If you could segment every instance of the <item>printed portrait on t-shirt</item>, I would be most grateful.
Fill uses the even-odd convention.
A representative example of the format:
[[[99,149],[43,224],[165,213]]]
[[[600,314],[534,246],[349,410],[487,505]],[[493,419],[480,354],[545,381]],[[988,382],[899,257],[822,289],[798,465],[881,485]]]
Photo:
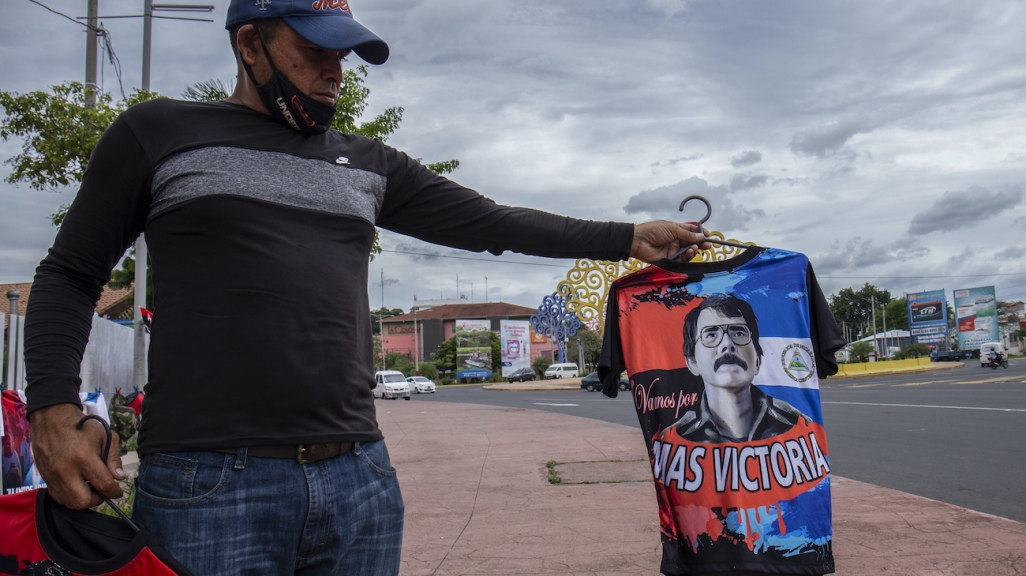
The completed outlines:
[[[830,463],[819,398],[819,378],[837,372],[832,352],[843,344],[805,256],[780,250],[752,248],[730,261],[699,264],[661,263],[618,280],[611,289],[602,366],[611,374],[628,371],[632,396],[646,440],[659,504],[664,574],[685,574],[737,570],[772,573],[821,574],[833,572],[831,515],[829,481]]]

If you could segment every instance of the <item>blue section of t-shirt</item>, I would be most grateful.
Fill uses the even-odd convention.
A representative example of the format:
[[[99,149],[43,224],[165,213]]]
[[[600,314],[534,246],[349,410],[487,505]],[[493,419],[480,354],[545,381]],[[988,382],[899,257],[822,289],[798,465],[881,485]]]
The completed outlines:
[[[731,294],[749,303],[756,313],[760,337],[810,338],[809,300],[806,283],[807,259],[803,254],[771,248],[765,250],[736,270],[705,275],[700,281],[688,284],[688,292],[704,297],[716,294]]]
[[[818,389],[781,386],[758,385],[759,389],[768,395],[786,402],[821,426],[824,424],[822,415],[820,393]]]

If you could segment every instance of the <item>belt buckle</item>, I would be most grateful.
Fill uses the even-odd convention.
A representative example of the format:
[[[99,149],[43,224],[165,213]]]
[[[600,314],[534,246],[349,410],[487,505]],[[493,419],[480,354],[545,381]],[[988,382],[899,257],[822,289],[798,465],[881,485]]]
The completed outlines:
[[[307,449],[305,445],[297,445],[297,455],[296,460],[301,466],[310,462],[303,457]]]

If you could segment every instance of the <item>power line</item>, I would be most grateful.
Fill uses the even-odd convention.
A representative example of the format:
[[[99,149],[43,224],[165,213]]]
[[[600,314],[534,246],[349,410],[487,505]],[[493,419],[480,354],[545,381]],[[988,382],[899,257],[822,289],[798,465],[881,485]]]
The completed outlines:
[[[832,279],[875,279],[879,278],[890,279],[920,279],[943,278],[968,278],[981,277],[1004,276],[1026,276],[1026,271],[1019,273],[1003,273],[981,274],[957,275],[937,275],[915,276],[885,276],[881,275],[869,276],[821,276],[817,275],[817,278]]]
[[[106,50],[110,62],[114,68],[119,84],[120,91],[123,99],[127,100],[123,85],[121,67],[120,61],[113,48],[110,32],[101,25],[97,27],[87,23],[81,22],[65,14],[51,8],[42,3],[37,0],[29,0],[30,2],[40,6],[47,10],[72,22],[95,32],[98,37],[103,37],[104,49]]]
[[[47,6],[36,0],[28,0],[31,2],[38,5],[51,12],[75,23],[83,26],[87,28],[92,29],[99,34],[100,29],[92,26],[86,23],[80,22],[73,18],[67,15],[57,11]]]

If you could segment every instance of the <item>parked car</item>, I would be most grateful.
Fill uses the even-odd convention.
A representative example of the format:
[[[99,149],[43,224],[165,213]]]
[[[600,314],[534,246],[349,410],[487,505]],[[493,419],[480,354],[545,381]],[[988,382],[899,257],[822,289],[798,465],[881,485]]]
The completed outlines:
[[[581,388],[590,392],[602,389],[602,383],[598,376],[597,372],[593,372],[582,378]],[[620,375],[619,384],[619,390],[624,391],[629,388],[629,381],[625,373]]]
[[[578,365],[571,363],[557,363],[549,366],[544,373],[546,379],[579,378]]]
[[[375,398],[392,399],[397,399],[402,396],[405,400],[410,400],[410,386],[402,372],[385,370],[387,371],[378,371],[375,375],[376,385],[372,392]]]
[[[419,394],[424,393],[436,393],[436,386],[434,382],[427,378],[422,376],[413,376],[406,379],[412,392]]]
[[[536,377],[534,370],[528,366],[517,370],[507,376],[507,380],[511,383],[515,381],[521,382],[528,381],[534,381]]]

